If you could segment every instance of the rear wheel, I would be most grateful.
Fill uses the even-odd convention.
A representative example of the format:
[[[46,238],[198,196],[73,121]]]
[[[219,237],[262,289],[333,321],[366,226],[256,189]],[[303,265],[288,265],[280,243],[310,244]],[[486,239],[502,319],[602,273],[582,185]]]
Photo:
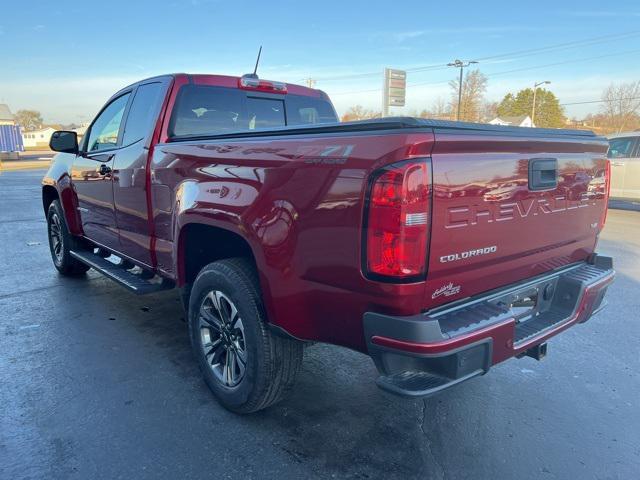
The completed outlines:
[[[273,334],[267,327],[256,274],[250,262],[241,258],[220,260],[204,267],[194,282],[189,301],[189,324],[192,346],[207,384],[222,405],[236,413],[250,413],[266,408],[283,398],[293,385],[302,361],[303,351],[302,342]]]
[[[77,240],[69,233],[62,208],[58,200],[54,200],[49,207],[47,216],[48,232],[48,237],[51,255],[54,265],[59,272],[64,275],[77,276],[85,273],[90,267],[72,257],[70,251],[77,247]]]

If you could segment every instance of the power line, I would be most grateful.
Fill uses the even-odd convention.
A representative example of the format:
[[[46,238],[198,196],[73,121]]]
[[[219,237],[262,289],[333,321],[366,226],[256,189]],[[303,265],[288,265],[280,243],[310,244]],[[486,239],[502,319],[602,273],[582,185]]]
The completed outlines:
[[[635,49],[635,50],[613,53],[583,58],[579,59],[569,60],[547,64],[528,67],[526,67],[488,74],[486,75],[489,77],[525,71],[553,66],[563,65],[571,63],[577,63],[597,59],[605,58],[630,54],[640,52],[640,49]]]
[[[316,81],[327,82],[342,80],[364,78],[374,76],[380,76],[382,72],[378,71],[379,72],[371,72],[356,74],[350,74],[337,76],[325,77],[317,77]],[[405,69],[406,72],[413,72],[446,69],[448,64],[434,64],[432,65],[427,65],[418,67],[410,68]]]
[[[569,103],[562,103],[559,105],[564,106],[578,105],[587,104],[604,103],[611,102],[608,100],[594,100],[592,101],[573,102]],[[640,100],[640,97],[629,97],[627,98],[623,98],[615,99],[614,101],[638,100]]]
[[[550,50],[573,48],[579,46],[601,43],[613,40],[617,40],[623,38],[632,37],[640,35],[640,31],[632,31],[628,32],[595,37],[547,46],[528,49],[490,56],[477,58],[478,61],[483,61],[499,59],[509,57],[509,58],[516,57],[527,56],[540,53],[544,53]]]
[[[635,50],[613,53],[577,59],[532,66],[486,74],[487,77],[491,77],[532,70],[555,66],[563,65],[572,63],[576,63],[598,59],[624,55],[640,52],[640,48]],[[422,82],[407,84],[407,87],[424,86],[430,86],[448,84],[450,81],[439,81],[435,82]],[[377,89],[363,90],[335,93],[331,95],[338,95],[362,93],[377,92],[381,91],[381,89]]]
[[[483,57],[476,58],[476,60],[484,62],[488,60],[518,58],[554,51],[574,48],[579,46],[592,45],[625,38],[640,36],[640,30],[628,32],[594,37],[551,45],[499,54]],[[372,72],[323,77],[314,77],[317,81],[324,82],[371,77],[380,75],[380,71]],[[404,69],[408,72],[418,72],[436,70],[443,70],[447,68],[447,64],[433,64],[422,66]]]

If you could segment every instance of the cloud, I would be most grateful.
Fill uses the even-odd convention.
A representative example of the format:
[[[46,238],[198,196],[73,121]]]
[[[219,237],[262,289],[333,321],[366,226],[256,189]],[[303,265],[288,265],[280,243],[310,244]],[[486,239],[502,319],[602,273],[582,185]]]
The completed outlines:
[[[423,36],[426,34],[426,31],[422,30],[418,31],[412,31],[402,32],[395,34],[395,37],[397,41],[402,42],[411,39]]]
[[[401,32],[396,32],[391,35],[398,42],[402,42],[430,35],[446,35],[450,34],[463,35],[467,34],[484,35],[488,35],[494,38],[500,38],[498,36],[509,33],[520,32],[526,32],[537,31],[538,28],[520,25],[511,25],[509,26],[494,26],[478,27],[474,26],[468,27],[441,27],[430,29],[416,30]]]
[[[38,31],[44,30],[45,29],[45,25],[40,24],[33,26],[33,30]]]
[[[136,77],[117,77],[79,77],[69,78],[65,77],[6,81],[2,81],[2,95],[13,111],[24,109],[34,109],[41,112],[46,122],[57,123],[66,123],[90,120],[111,95],[123,87],[140,79]]]
[[[588,18],[601,18],[626,17],[624,18],[633,17],[640,17],[640,11],[632,11],[634,12],[615,10],[584,10],[582,11],[569,11],[561,12],[561,14],[570,16]]]

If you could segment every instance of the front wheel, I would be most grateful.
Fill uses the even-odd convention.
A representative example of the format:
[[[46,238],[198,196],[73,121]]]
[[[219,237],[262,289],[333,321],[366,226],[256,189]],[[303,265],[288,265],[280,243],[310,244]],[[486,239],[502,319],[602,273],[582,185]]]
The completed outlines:
[[[247,259],[233,258],[212,263],[203,268],[194,282],[189,301],[189,327],[192,346],[207,385],[223,406],[237,413],[251,413],[268,407],[283,398],[293,385],[302,361],[303,343],[296,340],[274,335],[267,327],[255,269]]]
[[[58,200],[54,200],[49,207],[47,214],[48,237],[51,256],[55,267],[61,274],[65,275],[74,276],[81,275],[87,272],[90,267],[72,257],[70,253],[72,249],[76,247],[77,241],[70,233],[67,226],[62,208]]]

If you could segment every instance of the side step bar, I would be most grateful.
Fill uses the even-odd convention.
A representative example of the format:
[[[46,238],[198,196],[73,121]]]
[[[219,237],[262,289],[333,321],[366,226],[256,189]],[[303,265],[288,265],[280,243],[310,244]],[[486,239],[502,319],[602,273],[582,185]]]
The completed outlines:
[[[132,272],[91,251],[70,251],[71,256],[94,269],[94,270],[113,280],[133,293],[140,295],[171,289],[175,286],[171,281],[157,277],[153,277],[150,279],[144,278],[140,275]]]

